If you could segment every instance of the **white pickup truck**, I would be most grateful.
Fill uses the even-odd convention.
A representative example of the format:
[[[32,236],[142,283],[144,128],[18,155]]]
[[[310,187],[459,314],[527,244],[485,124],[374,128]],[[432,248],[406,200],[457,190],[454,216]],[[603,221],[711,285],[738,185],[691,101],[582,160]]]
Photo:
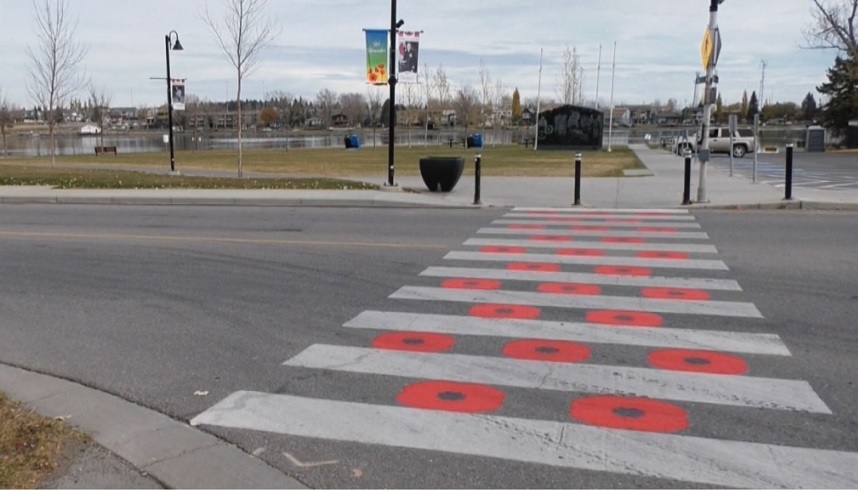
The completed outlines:
[[[732,149],[733,157],[743,158],[745,154],[756,151],[756,146],[752,128],[738,128],[733,136],[733,144]],[[728,127],[711,127],[709,130],[709,148],[712,153],[730,153],[730,135]],[[699,133],[687,138],[678,138],[673,147],[674,153],[681,155],[688,149],[696,153],[701,142]]]

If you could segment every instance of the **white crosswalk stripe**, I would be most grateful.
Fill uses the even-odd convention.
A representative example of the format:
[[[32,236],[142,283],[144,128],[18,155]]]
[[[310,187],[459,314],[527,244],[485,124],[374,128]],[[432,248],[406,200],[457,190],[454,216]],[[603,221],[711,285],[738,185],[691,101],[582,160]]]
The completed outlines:
[[[739,284],[735,280],[721,279],[674,277],[631,276],[583,273],[528,271],[509,270],[489,268],[438,267],[430,267],[419,274],[423,276],[440,277],[494,279],[504,281],[559,282],[638,287],[659,287],[716,290],[741,291]]]
[[[858,480],[858,454],[845,452],[622,430],[609,430],[577,424],[484,415],[465,414],[243,391],[234,393],[191,421],[192,425],[209,425],[248,429],[296,436],[438,451],[579,469],[623,473],[730,487],[771,488],[853,488]]]
[[[627,223],[613,223],[604,221],[583,223],[579,224],[572,221],[543,220],[537,219],[530,220],[524,219],[499,219],[492,221],[492,225],[539,225],[552,226],[583,227],[605,227],[609,226],[623,228],[666,228],[689,229],[700,229],[699,224],[691,222],[683,223],[657,222],[644,224],[640,223],[631,224]],[[560,219],[571,219],[569,218],[557,218]]]
[[[486,238],[470,238],[463,243],[467,246],[517,246],[529,248],[548,248],[555,249],[576,247],[589,249],[612,250],[655,251],[665,251],[699,253],[717,253],[715,246],[705,244],[665,243],[654,243],[650,242],[636,243],[614,243],[598,241],[577,240],[567,242],[559,241],[524,239]],[[543,235],[540,231],[534,230],[533,236]]]
[[[626,237],[649,238],[698,239],[707,239],[708,235],[704,232],[674,232],[670,233],[660,232],[648,232],[629,230],[595,231],[581,230],[567,230],[546,229],[539,230],[538,234],[543,235],[576,236],[592,237],[596,236],[601,237]],[[491,228],[487,227],[479,229],[477,233],[482,234],[495,234],[518,235],[522,234],[522,229],[500,228]],[[530,234],[537,234],[533,230],[529,230]]]
[[[658,259],[612,256],[586,256],[570,255],[523,253],[464,252],[460,251],[452,251],[445,255],[444,259],[453,260],[508,262],[532,262],[589,265],[627,266],[638,267],[647,267],[677,269],[728,270],[727,265],[723,261],[706,259]]]
[[[403,286],[389,297],[395,299],[445,301],[457,302],[526,305],[563,308],[594,309],[613,309],[659,313],[692,314],[702,315],[762,318],[761,313],[752,303],[704,300],[678,300],[596,295],[552,294],[533,292],[497,290],[464,290],[428,287]]]
[[[320,439],[438,451],[577,469],[647,476],[718,486],[751,487],[858,487],[858,453],[698,437],[678,431],[612,428],[574,417],[572,407],[580,400],[606,395],[671,404],[686,416],[693,432],[695,415],[710,416],[694,404],[734,411],[743,408],[825,416],[833,413],[806,380],[751,376],[742,355],[791,357],[791,352],[777,334],[734,331],[735,324],[760,329],[762,314],[753,303],[741,301],[741,285],[723,275],[729,269],[722,260],[698,258],[697,254],[718,254],[695,219],[686,209],[649,210],[516,207],[462,244],[473,249],[448,251],[443,260],[476,262],[479,266],[429,266],[417,276],[422,285],[403,285],[388,298],[420,310],[422,302],[471,304],[468,315],[366,310],[344,323],[344,328],[381,332],[371,346],[313,344],[283,362],[284,370],[297,368],[397,380],[408,387],[428,383],[458,383],[495,390],[541,390],[569,396],[569,422],[500,416],[490,413],[457,413],[433,406],[416,408],[397,399],[375,404],[339,400],[336,392],[326,399],[239,390],[191,420],[192,424],[244,429]],[[503,350],[480,356],[458,350],[463,337],[502,340]],[[582,358],[560,362],[544,354],[557,346],[584,349]],[[621,347],[649,349],[649,354],[631,362]],[[731,317],[729,331],[699,327],[726,317]],[[740,369],[708,370],[709,363],[739,363]],[[432,395],[447,400],[468,399],[466,394],[441,392]],[[422,350],[412,346],[440,339],[445,347]],[[506,350],[524,344],[537,351],[519,356]],[[681,365],[658,363],[658,353],[676,356]],[[528,318],[503,318],[504,310],[528,312]],[[608,358],[595,356],[597,345],[613,346]],[[571,312],[587,321],[556,320]],[[375,341],[397,339],[395,347]],[[638,417],[642,415],[619,415],[614,411],[608,417]],[[744,439],[738,427],[732,438]],[[474,309],[499,307],[488,313]],[[602,314],[623,316],[605,320]]]
[[[785,410],[799,410],[817,413],[832,413],[806,381],[786,380],[669,371],[621,366],[531,361],[497,357],[409,352],[357,347],[314,344],[284,363],[291,366],[427,379],[437,379],[536,389],[598,393],[615,393],[681,401]]]
[[[465,316],[423,314],[369,310],[363,312],[343,325],[352,328],[421,332],[514,338],[547,339],[581,342],[671,348],[681,348],[768,355],[789,356],[790,352],[777,335],[736,332],[636,326],[632,327],[614,326],[607,328],[601,324],[519,319],[493,319]]]

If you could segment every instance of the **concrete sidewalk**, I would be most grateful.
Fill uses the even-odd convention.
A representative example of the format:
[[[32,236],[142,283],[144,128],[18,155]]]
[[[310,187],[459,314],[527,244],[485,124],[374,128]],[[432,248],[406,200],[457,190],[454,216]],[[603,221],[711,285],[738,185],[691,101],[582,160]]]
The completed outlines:
[[[453,191],[448,193],[430,193],[419,176],[401,176],[396,181],[399,187],[374,191],[346,190],[285,190],[89,189],[54,189],[47,187],[0,186],[0,203],[120,204],[125,205],[229,205],[296,206],[461,208],[474,207],[474,176],[464,176]],[[645,146],[632,146],[648,171],[645,176],[614,178],[586,178],[582,180],[582,206],[594,208],[681,208],[684,165],[683,159],[663,150],[651,149]],[[706,180],[706,203],[694,203],[691,207],[742,207],[858,209],[858,191],[795,188],[792,201],[783,201],[783,190],[764,184],[756,184],[741,176],[730,177],[726,171],[709,165]],[[569,178],[497,177],[483,177],[481,181],[481,202],[483,206],[509,207],[514,206],[570,206],[574,201],[574,185],[572,159],[570,154]],[[692,163],[692,200],[696,202],[700,165]],[[349,179],[382,185],[385,176],[373,177],[356,177]],[[484,154],[483,165],[490,166],[490,151]]]
[[[67,417],[70,423],[91,434],[95,442],[108,450],[94,453],[89,459],[90,470],[74,469],[67,479],[54,482],[57,486],[85,488],[126,486],[196,488],[302,488],[300,483],[236,447],[178,421],[113,396],[72,382],[0,365],[0,389],[45,415]],[[118,204],[129,205],[221,205],[474,208],[474,177],[464,177],[451,193],[433,193],[428,191],[419,176],[405,176],[398,179],[399,189],[372,191],[254,190],[192,190],[170,189],[146,190],[61,190],[44,187],[0,186],[0,203]],[[616,178],[587,178],[582,181],[582,205],[591,208],[681,208],[684,160],[665,151],[641,147],[632,147],[648,170],[647,176]],[[696,203],[689,207],[738,207],[844,209],[858,209],[858,191],[830,190],[795,188],[792,202],[783,201],[783,190],[738,176],[730,177],[725,171],[709,167],[707,177],[707,203]],[[482,206],[568,207],[574,202],[571,157],[569,178],[484,177],[481,182]],[[692,200],[696,200],[699,164],[692,165]],[[383,176],[376,179],[358,178],[350,179],[380,184]],[[486,152],[483,163],[490,166],[490,153]]]

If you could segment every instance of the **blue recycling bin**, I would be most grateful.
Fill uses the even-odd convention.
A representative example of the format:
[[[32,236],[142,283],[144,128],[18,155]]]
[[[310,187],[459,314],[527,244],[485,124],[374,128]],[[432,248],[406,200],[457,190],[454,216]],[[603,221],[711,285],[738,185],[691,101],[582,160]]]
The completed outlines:
[[[468,136],[466,140],[466,144],[467,148],[483,148],[482,133],[475,133]]]
[[[350,146],[352,148],[359,149],[360,147],[360,139],[359,135],[355,134],[351,134],[350,136],[349,134]]]

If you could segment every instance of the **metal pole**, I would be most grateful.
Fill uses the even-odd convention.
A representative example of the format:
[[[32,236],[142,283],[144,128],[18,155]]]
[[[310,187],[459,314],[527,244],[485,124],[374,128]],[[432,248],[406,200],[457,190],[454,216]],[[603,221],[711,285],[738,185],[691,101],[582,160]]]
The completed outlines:
[[[599,110],[599,92],[600,72],[601,60],[602,50],[602,46],[600,43],[599,48],[599,52],[597,66],[596,90],[595,97],[595,108]]]
[[[683,198],[682,205],[688,205],[692,204],[690,196],[691,167],[691,152],[688,150],[686,150],[685,155],[684,170],[683,193]]]
[[[785,185],[785,200],[792,200],[792,188],[793,166],[793,144],[787,144],[786,147],[786,167],[785,176],[786,180]]]
[[[396,57],[395,52],[397,29],[396,9],[397,5],[397,0],[391,0],[391,17],[389,67],[389,135],[388,164],[388,186],[394,186],[394,166],[395,144],[395,87],[397,82],[396,75]]]
[[[707,60],[706,79],[704,98],[704,117],[701,132],[702,141],[700,148],[705,150],[709,150],[709,123],[712,111],[712,106],[715,102],[711,96],[711,91],[714,80],[714,76],[716,63],[714,58],[717,54],[717,45],[713,50],[713,60]],[[701,203],[709,202],[706,196],[706,162],[700,159],[700,166],[698,192],[697,201]],[[710,0],[710,16],[708,30],[714,44],[716,41],[716,34],[718,6],[721,0]],[[708,155],[708,151],[704,153]]]
[[[475,184],[474,205],[480,205],[481,203],[480,197],[481,187],[480,188],[481,180],[481,154],[477,153],[475,157]]]
[[[613,103],[614,89],[615,69],[616,63],[616,41],[614,42],[613,57],[612,66],[611,87],[611,91],[609,107],[610,114],[609,115],[609,136],[607,152],[612,152],[612,139],[613,117],[614,107]]]
[[[581,206],[581,175],[582,153],[575,153],[575,168],[574,191],[574,206]]]
[[[760,139],[758,138],[759,122],[759,114],[755,114],[753,120],[754,142],[754,149],[753,172],[753,182],[756,183],[757,181],[757,168],[758,158]]]
[[[170,168],[171,173],[175,172],[174,148],[173,133],[173,114],[172,103],[171,82],[170,59],[170,34],[165,36],[165,42],[167,81],[168,118],[169,134]]]
[[[536,150],[538,149],[538,142],[539,120],[541,89],[542,68],[543,52],[543,47],[540,50],[540,58],[539,71],[538,82],[537,103],[534,128],[535,131],[534,136],[534,144],[533,149]]]

